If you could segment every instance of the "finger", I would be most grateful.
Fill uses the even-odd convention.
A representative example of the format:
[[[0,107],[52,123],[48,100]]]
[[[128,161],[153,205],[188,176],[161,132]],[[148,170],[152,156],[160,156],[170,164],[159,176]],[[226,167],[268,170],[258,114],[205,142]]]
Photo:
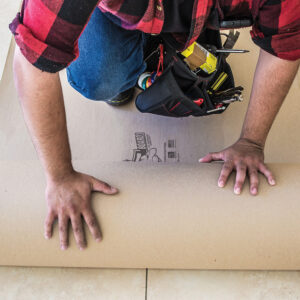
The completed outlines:
[[[218,160],[222,160],[222,153],[220,152],[214,152],[210,153],[203,157],[199,159],[199,162],[204,163],[208,163],[212,161]]]
[[[49,211],[45,220],[44,227],[44,235],[46,239],[50,239],[52,236],[53,223],[56,218],[56,215],[53,211]]]
[[[271,171],[267,168],[265,164],[261,163],[259,166],[259,170],[267,179],[269,184],[273,186],[273,185],[277,184],[276,183],[275,179]]]
[[[225,162],[222,168],[218,182],[218,186],[220,187],[224,187],[228,179],[228,178],[233,170],[233,165],[231,164],[233,163]]]
[[[234,189],[234,193],[236,194],[240,194],[242,190],[242,188],[244,184],[246,176],[246,169],[247,171],[246,165],[242,164],[238,164],[236,168],[236,179]]]
[[[106,194],[115,194],[119,191],[116,188],[112,187],[108,184],[97,179],[93,177],[91,177],[92,179],[92,187],[93,191],[102,192]]]
[[[83,215],[84,218],[87,224],[92,235],[97,242],[100,242],[102,239],[102,237],[99,225],[96,218],[95,214],[90,210],[87,210]]]
[[[63,214],[61,214],[58,219],[59,225],[59,229],[60,245],[62,250],[66,250],[68,246],[68,225],[69,219],[67,215]]]
[[[250,192],[252,195],[256,195],[258,192],[258,187],[259,183],[258,172],[256,168],[249,168],[248,174],[249,172],[250,188]]]
[[[86,246],[85,236],[84,234],[81,217],[80,215],[71,215],[71,221],[75,239],[78,246],[80,250],[83,250]]]

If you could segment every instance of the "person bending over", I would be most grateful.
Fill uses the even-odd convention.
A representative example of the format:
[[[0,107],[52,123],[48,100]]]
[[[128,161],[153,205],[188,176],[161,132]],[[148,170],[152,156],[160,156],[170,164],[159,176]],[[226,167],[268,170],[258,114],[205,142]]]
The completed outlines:
[[[240,193],[247,174],[250,180],[250,193],[255,196],[258,191],[258,172],[264,174],[271,186],[276,183],[273,175],[264,162],[264,147],[268,133],[298,70],[300,54],[300,8],[298,0],[128,0],[23,0],[22,10],[9,25],[17,44],[14,60],[15,81],[26,122],[45,172],[47,181],[46,196],[48,211],[45,223],[45,238],[51,238],[54,219],[58,218],[61,249],[68,249],[68,223],[71,222],[78,248],[83,249],[86,245],[82,221],[83,217],[96,241],[101,241],[101,234],[96,217],[91,207],[91,193],[95,191],[111,194],[117,193],[117,189],[91,176],[77,172],[72,166],[62,90],[58,72],[66,67],[69,84],[88,99],[105,101],[112,105],[127,103],[132,97],[134,87],[139,76],[145,69],[143,54],[143,47],[147,34],[162,34],[176,45],[178,50],[183,50],[198,38],[212,12],[217,10],[220,20],[228,18],[248,18],[254,21],[251,33],[253,41],[261,48],[255,72],[250,100],[240,137],[235,143],[224,150],[208,154],[199,161],[207,163],[218,159],[224,162],[218,182],[219,187],[224,187],[230,174],[236,170],[234,193]]]

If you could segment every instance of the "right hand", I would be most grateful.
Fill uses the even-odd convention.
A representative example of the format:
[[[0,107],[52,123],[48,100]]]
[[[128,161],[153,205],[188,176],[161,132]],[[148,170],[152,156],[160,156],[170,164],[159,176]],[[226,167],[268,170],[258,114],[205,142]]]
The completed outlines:
[[[87,224],[92,235],[97,242],[101,241],[102,237],[99,225],[91,206],[91,194],[93,191],[100,192],[111,195],[116,194],[118,190],[99,180],[91,176],[75,171],[59,180],[48,180],[46,191],[46,198],[48,209],[47,216],[45,222],[45,238],[49,240],[52,236],[52,228],[55,219],[58,217],[60,243],[61,249],[66,250],[68,246],[68,229],[69,219],[71,222],[76,242],[80,250],[83,250],[86,246],[86,241],[82,221],[82,216]]]

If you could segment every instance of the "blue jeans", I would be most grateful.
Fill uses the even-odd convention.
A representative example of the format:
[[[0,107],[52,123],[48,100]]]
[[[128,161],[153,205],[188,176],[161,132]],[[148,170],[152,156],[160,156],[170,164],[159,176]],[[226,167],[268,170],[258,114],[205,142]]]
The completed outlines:
[[[117,25],[118,19],[111,15],[108,16],[96,8],[79,40],[79,57],[67,69],[68,80],[71,86],[84,96],[92,100],[109,100],[116,96],[120,93],[134,87],[140,74],[144,72],[146,66],[144,62],[143,49],[145,38],[144,33],[137,31],[132,31],[126,30]]]

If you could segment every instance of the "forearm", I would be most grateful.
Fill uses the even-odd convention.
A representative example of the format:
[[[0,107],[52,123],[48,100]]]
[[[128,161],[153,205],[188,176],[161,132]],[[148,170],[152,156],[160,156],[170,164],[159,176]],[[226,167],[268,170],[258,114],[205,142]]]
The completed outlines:
[[[15,81],[24,115],[25,120],[37,152],[45,170],[46,175],[48,179],[56,180],[68,173],[73,171],[71,160],[71,156],[68,138],[64,105],[61,85],[58,73],[53,74],[42,72],[30,64],[23,56],[17,46],[14,61],[14,67]]]
[[[264,147],[267,136],[275,118],[287,94],[299,67],[299,61],[289,61],[280,59],[262,50],[261,50],[256,69],[248,109],[241,134],[241,138],[248,139],[257,144]]]

